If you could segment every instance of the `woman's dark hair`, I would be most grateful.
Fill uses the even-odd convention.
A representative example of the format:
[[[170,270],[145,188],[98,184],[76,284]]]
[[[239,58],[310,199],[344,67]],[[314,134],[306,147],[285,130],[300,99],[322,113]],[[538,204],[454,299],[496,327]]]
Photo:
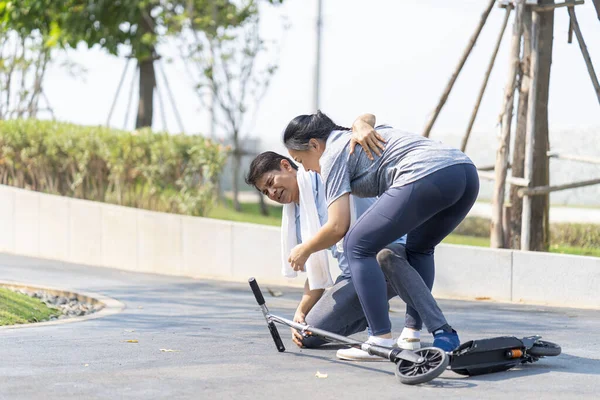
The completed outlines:
[[[351,129],[337,125],[325,114],[318,110],[315,114],[298,116],[289,122],[284,132],[283,138],[284,144],[288,149],[302,151],[308,149],[308,144],[311,139],[327,140],[332,131],[337,130],[349,130]]]
[[[286,160],[289,162],[293,169],[298,170],[297,165],[289,158],[271,151],[267,151],[260,154],[251,162],[248,174],[245,179],[246,183],[257,188],[256,184],[263,175],[274,170],[281,171],[281,160]]]

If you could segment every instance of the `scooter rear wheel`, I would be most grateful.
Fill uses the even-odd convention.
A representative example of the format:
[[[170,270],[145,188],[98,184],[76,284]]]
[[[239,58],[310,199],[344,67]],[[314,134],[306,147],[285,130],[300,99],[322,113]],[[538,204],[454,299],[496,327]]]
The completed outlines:
[[[561,352],[561,347],[557,344],[541,340],[537,340],[533,345],[533,347],[527,351],[528,354],[535,357],[558,356]]]
[[[395,374],[397,378],[401,383],[409,385],[416,385],[430,381],[442,374],[449,364],[449,358],[443,350],[432,347],[415,350],[414,352],[426,360],[422,363],[414,363],[410,361],[401,359],[396,364]]]

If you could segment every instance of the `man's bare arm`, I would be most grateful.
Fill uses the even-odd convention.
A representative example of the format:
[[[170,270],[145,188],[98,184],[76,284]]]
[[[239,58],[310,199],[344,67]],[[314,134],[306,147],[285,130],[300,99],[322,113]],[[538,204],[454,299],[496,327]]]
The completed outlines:
[[[293,321],[299,323],[304,324],[306,316],[322,296],[324,289],[310,290],[309,285],[308,279],[306,279],[304,287],[304,293],[295,313]],[[302,341],[302,336],[299,332],[292,328],[292,341],[301,348],[303,346]]]

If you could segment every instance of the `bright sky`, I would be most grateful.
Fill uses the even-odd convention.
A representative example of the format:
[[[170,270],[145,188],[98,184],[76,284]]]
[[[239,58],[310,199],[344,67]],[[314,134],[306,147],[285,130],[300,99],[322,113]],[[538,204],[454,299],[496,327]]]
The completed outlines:
[[[476,0],[369,0],[324,0],[321,109],[339,123],[349,125],[356,115],[365,112],[377,114],[378,120],[406,130],[421,132],[481,16],[486,1]],[[264,147],[282,151],[280,135],[288,121],[296,115],[313,111],[313,87],[315,43],[316,0],[286,0],[282,7],[263,6],[263,29],[266,37],[281,37],[281,15],[287,16],[292,27],[286,32],[278,71],[262,104],[254,128],[248,133],[260,137]],[[98,49],[70,51],[69,58],[87,68],[85,79],[73,79],[61,65],[54,65],[48,73],[45,88],[58,119],[84,124],[104,124],[126,60],[111,56]],[[567,44],[568,17],[566,9],[562,8],[555,12],[554,60],[552,66],[550,113],[550,130],[600,130],[600,108],[577,43]],[[463,135],[503,17],[504,10],[495,8],[443,111],[431,136]],[[507,75],[511,19],[475,127],[474,140],[495,135],[495,127]],[[187,132],[208,132],[208,116],[195,95],[182,63],[176,61],[166,66],[166,72]],[[597,70],[600,75],[600,24],[590,0],[576,9],[579,22]],[[131,68],[110,125],[123,128],[128,94],[133,72]],[[167,115],[168,131],[180,131],[169,105]],[[134,125],[136,97],[135,93],[126,127],[131,129]],[[173,45],[165,44],[159,50],[163,55],[177,54]],[[155,129],[162,129],[159,110],[155,108]]]

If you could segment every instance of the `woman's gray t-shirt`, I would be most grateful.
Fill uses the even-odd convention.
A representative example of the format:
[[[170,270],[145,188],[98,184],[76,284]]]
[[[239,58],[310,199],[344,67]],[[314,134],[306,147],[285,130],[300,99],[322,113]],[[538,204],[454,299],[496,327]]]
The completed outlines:
[[[403,186],[416,181],[443,168],[458,164],[473,164],[469,158],[459,150],[416,134],[404,132],[393,128],[385,127],[375,129],[387,142],[381,157],[376,156],[374,161],[369,160],[361,147],[357,144],[354,154],[350,155],[349,145],[351,138],[351,131],[332,131],[326,142],[326,148],[320,159],[321,173],[324,182],[327,201],[328,206],[347,192],[359,197],[375,197],[380,196],[389,188]]]

